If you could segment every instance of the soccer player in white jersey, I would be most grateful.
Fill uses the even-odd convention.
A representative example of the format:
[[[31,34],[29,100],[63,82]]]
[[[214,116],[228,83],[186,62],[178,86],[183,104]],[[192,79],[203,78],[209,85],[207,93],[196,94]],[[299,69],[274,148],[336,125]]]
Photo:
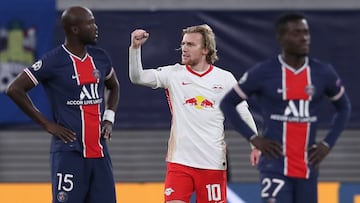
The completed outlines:
[[[180,203],[189,202],[193,192],[196,193],[197,201],[202,203],[219,202],[226,203],[226,171],[227,167],[226,152],[226,145],[224,139],[224,117],[219,107],[221,99],[237,82],[233,74],[212,64],[218,59],[214,33],[208,25],[199,25],[183,29],[183,38],[181,43],[182,59],[181,64],[165,66],[154,69],[143,69],[141,61],[141,46],[147,41],[149,34],[144,30],[138,29],[133,31],[131,35],[131,45],[129,49],[129,75],[132,83],[154,88],[165,88],[168,99],[170,110],[172,114],[172,122],[167,154],[167,168],[164,196],[166,203]],[[244,102],[238,105],[239,113],[252,129],[256,130],[255,122],[248,109],[248,103]],[[259,150],[253,149],[250,156],[252,164],[258,164]]]

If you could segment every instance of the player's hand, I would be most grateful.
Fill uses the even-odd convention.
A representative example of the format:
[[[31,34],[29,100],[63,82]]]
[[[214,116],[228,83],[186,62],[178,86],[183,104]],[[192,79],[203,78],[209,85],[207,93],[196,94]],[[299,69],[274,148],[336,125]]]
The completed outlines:
[[[58,137],[60,139],[65,143],[70,142],[72,142],[76,140],[76,133],[58,124],[52,122],[48,122],[48,123],[44,125],[44,129],[51,134]]]
[[[149,36],[149,32],[148,34],[145,30],[139,29],[134,30],[131,34],[131,47],[134,48],[138,48],[145,43]]]
[[[104,120],[102,125],[102,129],[101,133],[104,138],[110,141],[112,136],[112,130],[113,126],[111,122],[106,120]]]
[[[314,165],[317,171],[319,168],[319,166],[321,162],[327,155],[330,151],[330,149],[327,145],[322,142],[319,142],[319,143],[312,145],[308,150],[309,156],[308,161],[309,159],[309,163]]]
[[[262,136],[256,136],[250,141],[257,149],[261,151],[261,153],[265,155],[268,158],[279,158],[281,155],[282,157],[282,148],[280,144],[279,143],[269,139]]]
[[[261,153],[261,151],[255,148],[254,147],[251,151],[250,156],[250,162],[252,166],[254,166],[258,165]]]

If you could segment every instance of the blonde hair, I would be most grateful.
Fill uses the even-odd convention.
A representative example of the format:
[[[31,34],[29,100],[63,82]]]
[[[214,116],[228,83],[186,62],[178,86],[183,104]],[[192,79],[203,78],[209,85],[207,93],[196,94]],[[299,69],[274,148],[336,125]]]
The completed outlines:
[[[202,25],[191,26],[184,29],[183,30],[182,34],[184,35],[190,33],[199,33],[202,35],[203,41],[203,47],[207,49],[208,49],[208,53],[206,57],[206,61],[210,64],[212,64],[216,61],[218,60],[217,52],[216,48],[215,35],[211,27],[206,24],[202,24]]]

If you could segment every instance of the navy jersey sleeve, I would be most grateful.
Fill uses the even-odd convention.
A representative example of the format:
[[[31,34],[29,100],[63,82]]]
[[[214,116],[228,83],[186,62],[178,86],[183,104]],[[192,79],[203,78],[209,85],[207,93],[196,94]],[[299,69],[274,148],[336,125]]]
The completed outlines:
[[[56,53],[60,51],[58,48],[54,50],[45,55],[43,58],[37,61],[30,67],[24,70],[34,83],[36,85],[37,85],[42,82],[45,82],[52,77],[52,72],[55,70],[52,68],[55,64],[59,64],[58,61],[59,61],[59,57],[53,57]]]
[[[248,140],[250,140],[254,136],[258,134],[252,130],[240,116],[236,110],[236,106],[244,100],[248,98],[250,95],[261,91],[260,81],[263,74],[259,74],[261,71],[261,66],[257,65],[253,68],[252,68],[243,75],[236,86],[228,92],[222,100],[220,107],[224,114],[226,118],[230,120],[233,125],[234,129],[242,135]]]
[[[244,94],[245,97],[241,97],[244,99],[247,99],[250,95],[255,94],[261,92],[261,86],[262,76],[264,76],[264,73],[262,73],[262,64],[258,64],[251,68],[246,72],[243,75],[238,82],[238,85],[241,90]]]
[[[342,132],[345,128],[348,122],[350,117],[351,107],[351,103],[345,91],[345,89],[338,75],[333,67],[329,65],[327,71],[327,78],[328,76],[327,85],[325,91],[325,93],[329,98],[332,102],[335,108],[336,112],[332,120],[332,126],[324,140],[330,147],[334,146],[338,138]]]
[[[327,75],[327,82],[326,86],[325,93],[331,100],[335,100],[338,98],[335,96],[339,95],[339,97],[342,93],[342,88],[344,88],[341,80],[334,68],[330,65],[328,65],[326,70],[327,72],[326,77]]]

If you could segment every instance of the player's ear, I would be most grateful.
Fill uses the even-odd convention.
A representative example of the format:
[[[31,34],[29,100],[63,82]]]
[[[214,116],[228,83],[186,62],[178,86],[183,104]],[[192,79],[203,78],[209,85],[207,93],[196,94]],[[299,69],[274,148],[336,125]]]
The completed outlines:
[[[202,52],[203,52],[204,55],[208,55],[209,51],[209,49],[207,48],[203,48]]]
[[[79,28],[77,26],[73,26],[72,25],[71,30],[74,34],[77,34],[79,32]]]

